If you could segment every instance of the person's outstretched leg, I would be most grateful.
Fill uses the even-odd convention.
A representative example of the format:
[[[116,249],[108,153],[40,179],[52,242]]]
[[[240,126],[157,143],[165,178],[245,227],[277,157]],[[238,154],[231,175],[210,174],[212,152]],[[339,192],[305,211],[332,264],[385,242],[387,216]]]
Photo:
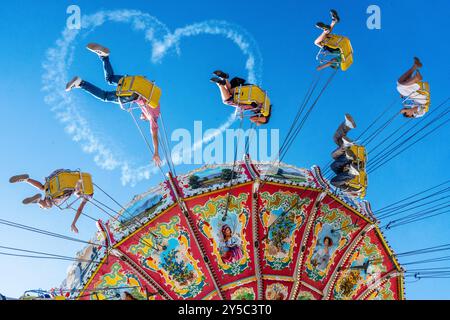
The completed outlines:
[[[347,136],[347,134],[351,129],[356,128],[356,123],[350,114],[346,114],[345,117],[345,121],[342,123],[340,125],[336,131],[333,137],[334,142],[341,148],[344,142],[343,138],[344,139],[349,142],[351,142],[351,141]]]
[[[404,85],[408,85],[406,84],[412,81],[411,80],[414,78],[414,73],[418,67],[414,64],[411,68],[406,71],[398,80],[399,83]]]
[[[96,98],[105,102],[108,102],[119,103],[118,98],[116,94],[116,91],[105,91],[101,89],[87,81],[81,80],[79,86],[74,88],[80,88],[89,93]]]
[[[124,76],[120,75],[115,75],[109,58],[110,54],[110,50],[108,48],[96,43],[90,43],[85,47],[89,50],[93,52],[98,55],[98,57],[102,60],[103,64],[104,71],[105,77],[106,82],[111,85],[117,84],[119,80]]]
[[[331,14],[332,21],[330,25],[330,32],[332,32],[334,27],[340,20],[340,18],[336,10],[332,9],[330,11],[330,16]]]
[[[229,93],[230,92],[231,94],[231,88],[232,90],[230,82],[228,79],[225,79],[225,85]]]
[[[355,176],[348,173],[340,173],[331,179],[330,183],[334,186],[339,188],[344,185],[349,181],[353,179]]]
[[[39,190],[44,190],[44,185],[40,182],[36,180],[29,178],[23,181],[38,189]]]
[[[330,166],[331,170],[337,174],[342,173],[344,168],[349,164],[351,163],[351,160],[347,159],[347,158],[344,153],[337,158],[335,160]]]
[[[345,147],[347,146],[343,144],[347,144],[352,143],[352,140],[351,139],[347,137],[347,133],[351,130],[345,123],[342,123],[338,128],[334,134],[333,136],[333,140],[335,143],[339,148]]]
[[[324,30],[322,33],[314,42],[315,45],[321,48],[323,47],[322,42],[327,36],[331,31],[331,27],[319,22],[319,23],[316,24],[316,26]]]
[[[334,160],[338,159],[340,157],[345,154],[345,150],[347,150],[343,147],[339,147],[333,151],[331,155]]]
[[[110,60],[109,56],[104,57],[100,56],[101,61],[102,60],[104,69],[105,79],[108,84],[113,85],[117,84],[122,77],[123,79],[123,76],[121,75],[116,75],[113,70]]]
[[[323,47],[322,42],[333,30],[335,26],[340,20],[339,16],[335,10],[330,10],[331,18],[332,16],[332,21],[330,25],[327,25],[322,22],[318,22],[315,26],[323,30],[322,34],[317,38],[314,42],[315,45],[321,48]],[[328,67],[328,65],[324,67],[324,68]]]
[[[419,59],[415,57],[413,66],[402,75],[398,80],[399,83],[403,85],[410,85],[419,81],[422,79],[419,71],[418,69],[423,66]]]
[[[99,88],[91,83],[87,81],[82,80],[77,76],[67,83],[66,87],[66,91],[70,91],[75,88],[80,88],[89,93],[96,98],[105,102],[110,102],[114,103],[119,104],[119,99],[115,91],[105,91]],[[136,100],[138,97],[137,95],[133,95],[128,97],[121,97],[120,99],[123,104],[129,103]]]
[[[231,99],[232,97],[232,95],[227,85],[222,85],[218,84],[219,89],[221,94],[222,101],[225,102]]]
[[[31,185],[39,190],[44,190],[44,185],[40,182],[36,180],[29,178],[29,175],[27,174],[20,174],[22,175],[17,175],[10,178],[9,181],[10,183],[25,182]]]
[[[212,78],[211,81],[216,83],[220,91],[222,100],[225,103],[231,99],[232,98],[231,87],[230,82],[226,79]]]
[[[404,83],[404,85],[411,85],[415,83],[417,83],[422,80],[423,80],[423,78],[419,70],[417,69],[413,77],[409,80]]]
[[[333,136],[333,140],[337,146],[338,145],[340,148],[342,145],[342,138],[345,137],[346,137],[348,131],[350,131],[350,127],[349,129],[345,124],[346,123],[341,123],[340,125],[335,132]]]

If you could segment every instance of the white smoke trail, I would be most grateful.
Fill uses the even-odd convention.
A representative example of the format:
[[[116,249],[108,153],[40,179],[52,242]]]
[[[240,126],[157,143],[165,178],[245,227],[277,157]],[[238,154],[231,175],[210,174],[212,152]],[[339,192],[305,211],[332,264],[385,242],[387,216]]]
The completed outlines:
[[[236,26],[223,21],[212,20],[200,23],[197,23],[181,28],[176,29],[173,33],[166,35],[163,42],[155,41],[153,45],[153,49],[152,60],[155,62],[160,60],[171,47],[176,46],[179,53],[178,46],[181,38],[195,36],[203,34],[212,35],[221,35],[234,42],[239,47],[243,54],[247,56],[246,67],[248,74],[247,78],[250,83],[258,84],[258,77],[261,73],[261,70],[255,70],[255,59],[259,59],[261,63],[261,56],[258,47],[252,37],[246,31],[241,29]]]
[[[179,43],[182,38],[201,34],[220,35],[234,42],[247,58],[246,66],[249,82],[258,83],[261,72],[262,59],[255,41],[248,33],[236,26],[222,21],[209,21],[193,24],[176,30],[172,34],[166,26],[153,16],[139,11],[131,10],[117,10],[115,11],[101,11],[91,15],[83,16],[81,30],[74,30],[64,29],[60,37],[53,48],[48,49],[46,59],[43,64],[44,72],[42,77],[43,85],[42,91],[46,92],[45,102],[50,105],[58,120],[65,125],[65,130],[75,141],[81,145],[83,151],[89,154],[93,154],[95,163],[103,169],[112,170],[120,168],[121,172],[121,181],[123,185],[129,184],[134,185],[140,181],[149,178],[159,170],[156,166],[150,165],[133,168],[132,164],[126,159],[122,159],[111,151],[91,129],[88,122],[80,113],[71,95],[64,92],[64,85],[69,80],[67,71],[72,63],[75,41],[82,31],[91,32],[96,28],[108,22],[130,23],[134,31],[144,32],[146,41],[150,41],[152,49],[151,58],[152,62],[159,62],[174,46],[177,53],[180,54]],[[194,143],[193,150],[198,149],[228,128],[234,122],[234,114],[212,135],[203,137],[203,139]]]

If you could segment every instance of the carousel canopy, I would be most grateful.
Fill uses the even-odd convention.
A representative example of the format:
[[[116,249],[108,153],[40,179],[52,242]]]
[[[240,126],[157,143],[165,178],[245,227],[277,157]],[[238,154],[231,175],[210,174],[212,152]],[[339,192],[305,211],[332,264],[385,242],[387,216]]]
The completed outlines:
[[[104,223],[99,220],[97,237],[103,245],[89,245],[79,253],[77,262],[72,266],[62,288],[72,288],[67,297],[77,299],[122,299],[125,293],[135,299],[383,299],[404,299],[402,270],[385,240],[371,211],[369,203],[335,191],[323,178],[318,167],[307,170],[284,164],[277,165],[252,162],[247,158],[234,164],[210,165],[181,176],[172,177],[145,193],[135,197],[118,216]]]

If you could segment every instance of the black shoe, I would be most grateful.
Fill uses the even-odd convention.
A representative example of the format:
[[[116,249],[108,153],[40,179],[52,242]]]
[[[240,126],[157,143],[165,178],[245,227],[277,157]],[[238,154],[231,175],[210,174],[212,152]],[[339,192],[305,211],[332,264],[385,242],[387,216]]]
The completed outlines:
[[[328,31],[332,28],[330,26],[325,24],[321,22],[317,22],[315,26],[320,29],[325,30],[323,31]]]
[[[418,67],[416,68],[421,68],[422,66],[422,64],[419,58],[415,57],[414,58],[414,64]]]
[[[210,79],[211,82],[216,83],[221,85],[225,85],[226,83],[226,81],[222,79],[214,77]]]
[[[220,78],[224,79],[228,79],[229,77],[230,76],[226,73],[222,71],[218,70],[217,70],[212,73]]]
[[[330,13],[332,20],[337,22],[337,24],[340,20],[340,18],[336,10],[332,9],[331,8]]]

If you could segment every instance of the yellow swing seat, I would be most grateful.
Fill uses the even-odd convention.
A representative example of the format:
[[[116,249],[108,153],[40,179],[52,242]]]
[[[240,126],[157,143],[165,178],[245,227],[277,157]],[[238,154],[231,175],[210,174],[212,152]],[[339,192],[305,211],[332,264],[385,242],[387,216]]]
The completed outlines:
[[[364,146],[354,145],[349,148],[356,155],[356,159],[353,164],[356,165],[357,170],[359,171],[359,175],[356,176],[351,180],[346,183],[346,186],[356,190],[360,197],[363,198],[365,195],[368,184],[368,180],[366,171],[366,167],[367,157],[366,150]]]
[[[430,87],[428,82],[422,81],[417,83],[420,87],[420,89],[416,91],[418,94],[423,95],[426,97],[426,103],[422,104],[424,109],[425,109],[425,112],[428,112],[431,101],[430,94]],[[413,103],[415,99],[407,97],[403,101],[403,105],[406,107],[411,107],[417,105],[417,103]]]
[[[125,76],[119,80],[116,91],[116,95],[119,97],[128,97],[137,94],[146,100],[148,105],[149,105],[153,108],[157,108],[159,105],[159,103],[162,92],[160,88],[156,86],[154,82],[150,81],[143,76]]]
[[[60,172],[55,175],[48,178],[44,186],[46,193],[46,195],[53,199],[63,196],[69,192],[74,191],[77,187],[77,185],[81,188],[81,194],[88,196],[93,196],[94,191],[91,174],[87,173],[82,173],[78,171],[70,171],[68,170]],[[81,187],[78,183],[80,180],[81,177]]]
[[[365,171],[359,171],[359,175],[354,177],[354,178],[346,183],[346,187],[347,186],[351,188],[357,190],[357,192],[360,196],[362,199],[365,195],[368,183],[367,174]]]
[[[340,52],[340,66],[342,71],[346,71],[353,63],[353,50],[349,38],[342,36],[333,34],[329,34],[322,42],[323,45],[333,49],[338,49]]]
[[[255,85],[245,85],[239,87],[235,89],[233,100],[235,104],[240,105],[249,105],[256,104],[261,107],[260,114],[266,117],[270,116],[271,109],[271,105],[270,100],[268,96],[264,90]]]
[[[354,145],[351,146],[350,149],[355,155],[357,159],[356,161],[358,164],[358,169],[361,167],[365,168],[365,164],[367,160],[366,150],[364,146],[354,144]]]

